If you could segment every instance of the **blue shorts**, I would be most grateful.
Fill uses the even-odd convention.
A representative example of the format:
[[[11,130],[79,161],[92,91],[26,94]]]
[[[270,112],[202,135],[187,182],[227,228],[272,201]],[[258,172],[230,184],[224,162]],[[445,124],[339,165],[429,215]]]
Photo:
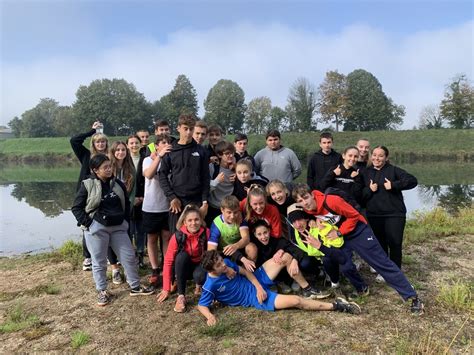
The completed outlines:
[[[268,311],[275,311],[275,300],[278,294],[274,292],[269,289],[274,283],[268,276],[262,265],[261,267],[254,271],[254,275],[265,290],[267,294],[267,298],[265,300],[261,305],[257,300],[255,296],[255,301],[253,305],[256,309]]]

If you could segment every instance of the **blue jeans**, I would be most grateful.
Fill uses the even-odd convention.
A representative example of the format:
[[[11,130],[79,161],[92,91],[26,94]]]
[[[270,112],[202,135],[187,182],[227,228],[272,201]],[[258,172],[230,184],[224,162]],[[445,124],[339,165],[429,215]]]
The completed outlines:
[[[107,290],[107,278],[106,274],[107,268],[107,252],[109,245],[117,255],[124,268],[126,279],[131,288],[135,288],[141,285],[138,273],[138,268],[135,253],[128,234],[128,224],[125,220],[121,225],[115,226],[105,226],[94,220],[90,226],[88,231],[85,232],[85,238],[92,260],[92,267],[93,277],[98,291]]]

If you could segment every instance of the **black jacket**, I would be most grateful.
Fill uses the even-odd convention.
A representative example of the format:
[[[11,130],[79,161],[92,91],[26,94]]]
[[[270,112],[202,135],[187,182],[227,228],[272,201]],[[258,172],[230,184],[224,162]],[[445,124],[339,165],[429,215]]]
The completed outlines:
[[[245,159],[249,160],[252,164],[252,168],[254,172],[255,170],[255,161],[253,157],[254,156],[249,155],[247,151],[245,151],[243,155],[238,154],[240,153],[235,152],[234,155],[235,161],[237,162],[240,160]]]
[[[91,155],[90,151],[83,145],[84,141],[89,137],[90,137],[96,133],[96,129],[93,129],[88,132],[80,134],[73,136],[70,140],[70,144],[76,156],[81,163],[81,167],[80,171],[79,178],[76,188],[76,193],[80,188],[82,181],[90,176],[89,164]]]
[[[278,238],[270,237],[267,245],[262,244],[256,237],[252,237],[252,242],[257,246],[258,252],[256,266],[259,267],[265,262],[273,257],[276,252],[281,249],[288,253],[296,259],[299,264],[305,255],[303,251],[296,246],[290,243],[287,239],[283,238]]]
[[[115,180],[114,183],[120,186],[124,192],[125,200],[125,212],[122,208],[122,205],[118,196],[111,191],[110,180],[106,182],[101,181],[102,193],[102,200],[92,219],[85,211],[87,203],[88,194],[87,190],[82,182],[76,196],[71,209],[78,223],[78,226],[82,225],[89,227],[93,220],[94,220],[106,226],[119,225],[125,220],[129,221],[130,211],[130,203],[125,185],[119,179],[111,178]]]
[[[404,170],[388,163],[386,163],[380,170],[376,170],[373,166],[367,168],[364,173],[363,178],[364,182],[363,195],[363,201],[366,206],[367,217],[402,217],[406,215],[406,208],[403,197],[402,190],[408,190],[416,187],[418,183],[416,177],[408,173]],[[372,192],[369,186],[371,180],[379,185],[376,192]],[[384,186],[385,178],[391,181],[392,186],[391,190],[386,190]]]
[[[250,188],[251,185],[255,184],[259,185],[264,188],[268,183],[268,179],[265,178],[253,172],[252,174],[252,178],[248,181],[245,183],[240,182],[237,178],[235,179],[233,193],[232,191],[232,195],[236,196],[239,201],[241,201],[247,198],[247,192],[246,188]]]
[[[308,165],[307,182],[311,190],[316,190],[323,191],[320,185],[322,180],[327,172],[335,168],[338,164],[342,164],[342,157],[340,154],[333,150],[329,154],[325,154],[320,150],[313,154],[310,160]]]
[[[170,201],[177,197],[179,198],[192,199],[193,196],[199,196],[202,201],[207,201],[210,189],[210,178],[207,151],[193,140],[185,145],[181,145],[176,141],[172,142],[172,151],[164,156],[159,172],[159,177],[160,185],[167,197]]]
[[[338,176],[334,173],[333,169],[329,170],[321,181],[320,183],[321,191],[323,192],[329,187],[334,187],[340,189],[344,191],[351,197],[361,205],[362,199],[363,180],[361,171],[359,169],[359,174],[353,178],[351,176],[352,172],[355,172],[357,169],[352,168],[346,169],[343,164],[340,164],[341,174]]]

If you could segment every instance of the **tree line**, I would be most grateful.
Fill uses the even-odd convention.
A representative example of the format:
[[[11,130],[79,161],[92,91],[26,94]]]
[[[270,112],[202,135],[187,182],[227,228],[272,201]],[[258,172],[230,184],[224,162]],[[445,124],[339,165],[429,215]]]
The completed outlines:
[[[244,90],[233,80],[221,79],[210,89],[203,103],[205,112],[203,118],[206,122],[219,124],[226,133],[240,132],[261,134],[272,128],[287,131],[299,132],[316,130],[318,123],[329,124],[328,130],[364,131],[397,129],[403,122],[406,107],[394,103],[383,91],[382,86],[374,74],[359,68],[346,75],[335,71],[328,71],[322,83],[317,88],[306,78],[298,78],[289,89],[287,103],[284,108],[273,105],[269,97],[255,97],[246,104]],[[40,137],[69,136],[88,129],[95,120],[103,122],[105,132],[110,135],[127,135],[144,128],[152,129],[155,118],[167,119],[172,127],[176,127],[179,116],[184,113],[198,115],[199,108],[196,91],[186,75],[179,75],[170,92],[152,103],[130,83],[123,79],[99,79],[78,88],[75,102],[70,106],[62,106],[53,98],[44,98],[34,107],[26,111],[19,117],[13,118],[8,124],[16,137]],[[446,88],[444,100],[438,106],[423,108],[419,128],[442,128],[445,121],[452,128],[472,128],[474,123],[474,89],[465,75],[457,76]]]

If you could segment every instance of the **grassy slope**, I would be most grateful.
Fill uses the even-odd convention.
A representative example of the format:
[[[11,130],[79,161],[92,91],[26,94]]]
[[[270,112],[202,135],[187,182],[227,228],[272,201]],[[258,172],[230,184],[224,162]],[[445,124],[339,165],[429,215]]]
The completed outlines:
[[[369,132],[342,132],[335,134],[335,147],[339,152],[345,147],[354,143],[360,138],[364,137],[369,139],[372,146],[383,144],[389,148],[393,157],[399,157],[408,162],[416,158],[428,158],[432,160],[445,160],[454,158],[460,160],[474,160],[474,130],[458,130],[446,129],[444,130],[381,131]],[[71,156],[72,152],[69,143],[69,138],[64,137],[56,138],[21,138],[9,139],[0,141],[0,158],[34,156],[54,155]],[[282,143],[295,150],[300,159],[304,159],[318,148],[319,132],[307,132],[303,133],[284,133]],[[264,135],[251,135],[249,151],[253,154],[264,145]],[[125,137],[111,137],[112,142]],[[85,141],[87,147],[89,142]]]

